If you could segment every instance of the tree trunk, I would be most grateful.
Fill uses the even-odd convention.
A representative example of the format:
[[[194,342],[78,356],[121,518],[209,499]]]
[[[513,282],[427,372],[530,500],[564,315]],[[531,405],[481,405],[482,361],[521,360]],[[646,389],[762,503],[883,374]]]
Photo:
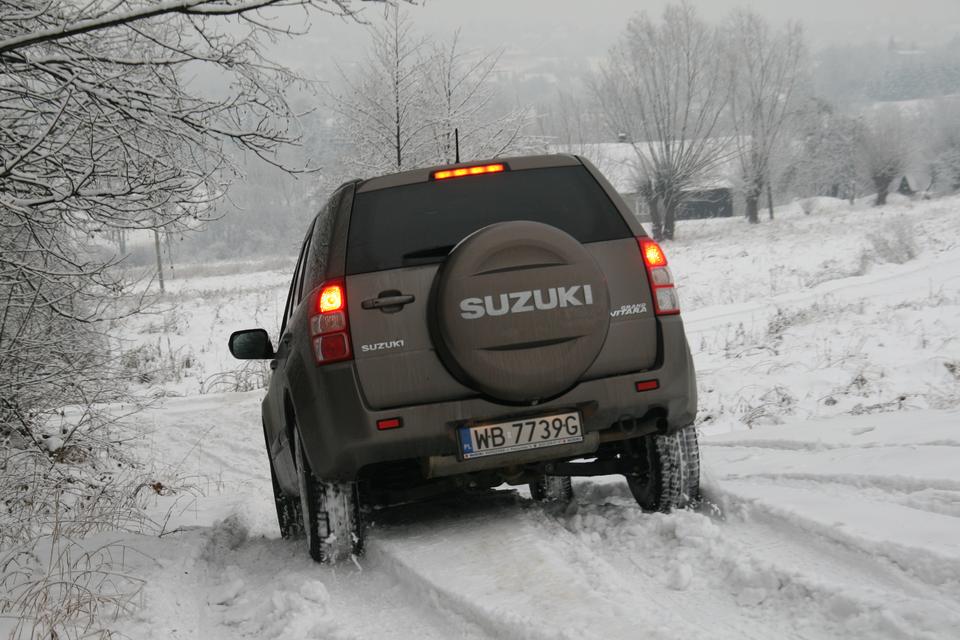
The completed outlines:
[[[750,224],[759,224],[759,219],[758,215],[759,207],[759,194],[750,194],[746,196],[746,216]]]
[[[171,269],[170,280],[176,279],[175,278],[174,251],[173,250],[173,234],[167,233],[164,237],[165,242]]]
[[[395,134],[396,158],[397,168],[398,172],[402,167],[402,154],[401,133],[401,129],[399,119],[399,108],[398,106],[397,114],[398,120],[396,125]]]
[[[880,176],[872,178],[877,191],[875,206],[882,206],[886,205],[889,192],[889,188],[893,178],[879,177]]]
[[[769,215],[769,219],[772,220],[774,219],[774,206],[773,199],[772,184],[768,182],[767,189],[767,196]]]
[[[650,214],[651,220],[653,238],[656,240],[660,240],[664,238],[663,220],[660,211],[658,199],[654,196],[646,199]]]
[[[158,229],[154,227],[155,250],[156,254],[157,270],[160,290],[162,294],[165,292],[164,278],[163,273],[160,238]]]
[[[675,220],[677,205],[672,202],[665,204],[664,211],[663,238],[669,240],[674,240]]]

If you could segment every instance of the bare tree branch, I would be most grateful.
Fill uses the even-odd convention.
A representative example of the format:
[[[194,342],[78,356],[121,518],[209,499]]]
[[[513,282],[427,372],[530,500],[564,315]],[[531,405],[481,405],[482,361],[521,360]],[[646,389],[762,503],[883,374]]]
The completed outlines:
[[[116,267],[123,257],[111,243],[129,231],[157,229],[167,232],[195,229],[216,216],[213,208],[239,170],[233,159],[248,153],[286,171],[308,171],[312,166],[286,163],[284,152],[300,141],[302,109],[299,113],[286,98],[290,88],[311,89],[311,82],[264,56],[262,43],[295,33],[291,16],[301,26],[310,15],[332,15],[361,20],[348,0],[0,0],[0,211],[0,299],[5,305],[0,323],[0,441],[14,423],[27,430],[67,405],[111,397],[123,383],[107,373],[111,355],[104,342],[104,323],[140,309],[140,297],[129,298],[131,283]]]
[[[0,39],[0,55],[46,43],[65,39],[122,25],[131,24],[173,14],[208,16],[242,15],[272,7],[312,7],[346,16],[354,13],[348,0],[169,0],[165,2],[144,3],[120,2],[104,8],[101,2],[92,3],[89,8],[72,15],[66,10],[56,26]]]
[[[646,196],[654,217],[654,235],[659,238],[673,238],[675,213],[693,186],[729,158],[730,135],[722,135],[720,124],[728,103],[729,87],[723,75],[719,34],[699,18],[691,5],[683,3],[667,6],[659,23],[642,14],[632,19],[620,41],[610,52],[595,81],[594,90],[612,132],[625,134],[632,143],[637,160],[639,188]],[[660,204],[665,217],[659,219]]]
[[[457,32],[447,44],[431,42],[415,33],[407,16],[396,5],[387,8],[385,20],[372,28],[369,54],[359,67],[349,72],[339,69],[343,91],[328,90],[333,110],[339,114],[346,138],[353,148],[346,161],[357,175],[374,175],[430,164],[452,163],[455,159],[455,130],[459,130],[464,158],[493,157],[524,148],[526,139],[523,133],[528,119],[524,110],[504,108],[495,104],[497,96],[490,82],[500,56],[499,52],[480,54],[462,51]]]
[[[759,223],[758,204],[761,194],[771,183],[772,159],[783,139],[786,129],[798,112],[798,101],[807,73],[806,54],[801,26],[792,23],[779,32],[774,32],[761,16],[750,10],[735,10],[726,27],[727,58],[732,95],[730,108],[747,206],[747,218],[752,223]]]

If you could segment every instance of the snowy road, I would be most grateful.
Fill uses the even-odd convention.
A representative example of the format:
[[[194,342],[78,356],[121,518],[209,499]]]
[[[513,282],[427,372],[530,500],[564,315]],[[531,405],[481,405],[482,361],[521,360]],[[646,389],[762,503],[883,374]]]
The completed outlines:
[[[183,526],[187,531],[158,539],[130,541],[149,557],[138,568],[146,577],[145,605],[136,620],[124,621],[123,631],[136,638],[453,638],[840,638],[950,638],[960,626],[960,467],[956,462],[960,413],[929,411],[850,417],[759,429],[705,439],[704,447],[709,503],[700,513],[642,515],[622,482],[615,479],[577,482],[577,503],[564,511],[542,507],[512,492],[398,509],[379,516],[370,533],[368,554],[357,563],[333,569],[312,565],[299,543],[277,540],[265,462],[255,421],[260,392],[173,400],[145,416],[155,427],[144,445],[163,452],[170,471],[195,479],[203,469],[217,481],[198,488],[208,495],[179,499],[168,527]],[[169,509],[172,498],[158,499],[157,511]]]
[[[363,559],[333,569],[312,564],[301,543],[279,541],[259,420],[261,391],[167,399],[135,418],[141,457],[153,461],[152,474],[176,494],[157,497],[152,511],[168,533],[162,537],[128,536],[122,541],[139,553],[130,570],[146,580],[142,609],[116,626],[130,638],[303,638],[574,638],[951,639],[960,637],[960,284],[959,198],[904,209],[918,228],[924,252],[901,266],[874,258],[868,265],[854,248],[891,219],[882,212],[832,212],[833,232],[820,236],[822,219],[800,214],[748,229],[735,221],[716,221],[689,230],[700,235],[670,248],[684,299],[695,302],[683,313],[698,370],[706,503],[699,512],[643,515],[620,479],[576,480],[574,504],[565,509],[544,507],[513,491],[378,513]],[[242,310],[266,308],[275,284],[247,293],[227,278],[210,283],[217,316],[209,319],[210,297],[188,289],[175,323],[185,353],[199,359],[206,371],[221,370],[221,337],[250,320]],[[196,381],[188,376],[171,387],[195,394]],[[728,237],[740,238],[741,248],[731,249]]]

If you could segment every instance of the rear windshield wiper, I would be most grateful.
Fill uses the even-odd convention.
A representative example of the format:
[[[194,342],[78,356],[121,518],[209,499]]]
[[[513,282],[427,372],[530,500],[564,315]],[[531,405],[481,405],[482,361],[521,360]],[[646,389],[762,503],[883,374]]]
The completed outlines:
[[[403,254],[402,258],[404,263],[411,261],[434,260],[446,257],[454,247],[456,245],[451,244],[447,245],[441,245],[429,248],[421,249]]]

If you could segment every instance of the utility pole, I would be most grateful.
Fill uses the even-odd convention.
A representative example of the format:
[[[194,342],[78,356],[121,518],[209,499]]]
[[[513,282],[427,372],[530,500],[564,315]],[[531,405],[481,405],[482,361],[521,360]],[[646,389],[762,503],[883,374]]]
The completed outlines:
[[[162,262],[161,247],[159,229],[156,223],[153,230],[154,236],[158,279],[161,293],[165,292],[164,280]],[[154,221],[157,223],[160,221],[156,220]]]

